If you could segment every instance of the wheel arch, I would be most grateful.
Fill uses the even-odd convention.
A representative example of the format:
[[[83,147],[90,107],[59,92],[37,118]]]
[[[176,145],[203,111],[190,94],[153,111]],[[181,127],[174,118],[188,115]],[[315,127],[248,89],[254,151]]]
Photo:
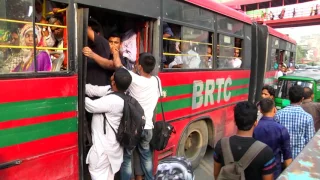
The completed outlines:
[[[182,140],[183,135],[187,130],[189,126],[193,123],[200,121],[205,121],[206,124],[208,129],[208,145],[213,148],[215,143],[214,138],[214,134],[215,134],[214,132],[215,130],[213,122],[211,118],[209,117],[211,116],[201,116],[199,117],[194,119],[189,122],[188,123],[184,128],[181,134],[180,133],[179,142],[177,146],[177,149],[179,149],[181,138]]]

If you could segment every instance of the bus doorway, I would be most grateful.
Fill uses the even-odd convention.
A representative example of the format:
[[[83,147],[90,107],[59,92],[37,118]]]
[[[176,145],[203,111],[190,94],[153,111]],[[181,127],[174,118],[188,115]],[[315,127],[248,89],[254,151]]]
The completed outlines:
[[[154,19],[152,19],[135,15],[122,13],[117,11],[110,10],[89,6],[81,6],[82,9],[79,9],[78,23],[83,25],[75,27],[78,27],[79,40],[78,45],[79,49],[78,53],[79,57],[82,56],[79,60],[79,71],[82,71],[79,86],[79,113],[82,116],[79,125],[79,155],[81,167],[81,173],[85,180],[90,179],[90,175],[86,161],[87,156],[90,148],[95,145],[91,143],[97,141],[96,137],[92,136],[91,131],[91,127],[92,115],[88,115],[85,109],[85,99],[87,96],[85,93],[85,85],[88,84],[102,86],[111,85],[109,80],[114,71],[114,67],[105,65],[107,64],[100,63],[93,57],[88,56],[84,50],[89,48],[96,54],[104,58],[104,60],[109,62],[113,60],[112,48],[116,47],[120,49],[121,62],[127,69],[132,70],[139,59],[139,54],[145,52],[155,52],[152,47],[158,47],[153,45],[154,39],[160,38],[155,35],[158,30]],[[98,82],[97,78],[102,76],[96,75],[97,71],[102,71],[107,75],[107,79]],[[95,97],[91,99],[97,99],[100,97]],[[92,38],[92,33],[94,34],[94,38]],[[80,41],[81,36],[81,33],[83,37]],[[119,178],[117,175],[115,179]]]

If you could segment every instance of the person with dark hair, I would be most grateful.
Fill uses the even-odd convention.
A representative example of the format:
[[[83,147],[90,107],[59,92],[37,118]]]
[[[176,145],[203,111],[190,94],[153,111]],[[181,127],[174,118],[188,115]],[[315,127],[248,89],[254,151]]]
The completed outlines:
[[[109,93],[116,92],[120,92],[124,93],[128,88],[132,81],[132,77],[128,71],[122,68],[115,71],[111,78],[111,85],[105,86],[95,86],[90,84],[86,84],[86,95],[90,96],[85,98],[85,107],[88,112],[93,113],[92,128],[92,139],[93,143],[89,151],[86,159],[86,163],[89,164],[89,170],[92,180],[99,180],[103,179],[108,180],[114,179],[115,173],[119,171],[123,158],[123,149],[117,140],[113,129],[117,132],[123,114],[124,100],[117,95]],[[102,113],[105,113],[108,123],[106,123],[104,128],[104,117]],[[101,98],[94,100],[90,99],[89,97],[97,97],[98,96]],[[103,132],[105,127],[105,133]]]
[[[261,94],[261,96],[263,99],[266,98],[270,98],[274,100],[275,96],[275,90],[272,86],[268,85],[264,85],[266,86],[263,86]]]
[[[113,61],[109,60],[110,56],[110,47],[108,41],[103,37],[102,32],[102,28],[99,22],[92,18],[90,18],[88,23],[88,27],[87,31],[88,35],[88,43],[89,47],[84,47],[83,50],[84,55],[88,57],[87,64],[87,83],[100,86],[109,85],[110,83],[110,78],[112,74],[114,71]],[[100,58],[102,57],[103,59]],[[111,72],[108,71],[110,70]]]
[[[314,102],[313,103],[314,94],[312,89],[308,87],[304,87],[304,99],[301,106],[306,112],[312,115],[314,123],[316,133],[320,128],[320,103]]]
[[[257,140],[252,138],[254,129],[257,125],[257,108],[254,104],[247,101],[237,103],[234,109],[234,115],[235,123],[238,129],[236,135],[230,137],[229,140],[231,152],[233,156],[235,162],[238,162],[244,155],[247,151]],[[268,180],[273,180],[273,176],[275,165],[276,165],[274,156],[272,150],[267,146],[261,150],[253,159],[249,165],[244,171],[246,180],[261,180],[259,179]],[[214,175],[216,180],[219,175],[220,171],[223,166],[225,166],[224,160],[225,154],[224,155],[225,150],[223,148],[220,139],[216,145],[214,153]]]
[[[141,140],[136,149],[138,150],[140,158],[141,166],[146,180],[150,180],[153,179],[153,175],[152,170],[153,170],[152,153],[149,145],[152,138],[153,121],[153,113],[156,107],[157,103],[162,91],[160,79],[156,76],[152,76],[151,74],[155,67],[156,61],[153,55],[149,53],[142,53],[139,58],[138,63],[134,69],[135,72],[129,71],[132,77],[132,82],[128,90],[129,94],[137,100],[142,107],[145,113],[146,120],[146,124],[144,130]],[[125,149],[124,152],[124,160],[121,167],[120,174],[122,180],[129,180],[132,174],[131,159],[132,155],[132,151]],[[120,60],[119,55],[118,49],[114,49],[114,64],[116,68],[124,67]]]
[[[274,100],[275,96],[275,90],[272,86],[268,85],[264,85],[266,86],[263,86],[261,94],[261,98],[263,99],[268,98],[270,98]],[[259,121],[262,117],[263,116],[260,110],[260,100],[257,104],[258,110],[258,116],[257,120]]]
[[[303,99],[304,91],[303,87],[298,85],[294,85],[289,90],[289,100],[291,101],[291,105],[284,108],[278,111],[275,116],[275,120],[285,127],[286,127],[289,133],[291,139],[290,141],[290,145],[292,152],[292,156],[294,160],[298,155],[312,138],[315,133],[314,125],[312,116],[308,113],[304,111],[300,105],[301,105]]]
[[[272,149],[275,156],[276,162],[276,169],[274,173],[275,180],[281,173],[282,168],[281,165],[281,155],[283,158],[285,167],[288,167],[292,160],[292,155],[290,147],[290,137],[287,129],[283,126],[275,121],[274,117],[277,111],[275,104],[273,99],[269,98],[265,98],[260,101],[260,110],[263,115],[254,131],[253,138],[262,142],[268,145]]]

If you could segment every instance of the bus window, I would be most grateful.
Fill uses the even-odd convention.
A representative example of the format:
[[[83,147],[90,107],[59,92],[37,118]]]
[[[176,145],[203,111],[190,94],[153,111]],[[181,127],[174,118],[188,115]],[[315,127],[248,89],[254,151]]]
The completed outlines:
[[[67,56],[66,55],[67,45],[64,43],[58,43],[67,38],[66,35],[66,28],[63,24],[64,12],[57,8],[55,8],[55,13],[49,12],[43,9],[43,5],[41,0],[35,0],[35,14],[33,15],[33,0],[25,1],[20,1],[16,0],[14,1],[7,1],[2,5],[6,7],[7,11],[1,12],[0,17],[0,63],[0,74],[17,73],[52,71],[60,71],[60,67]],[[52,3],[46,0],[46,5],[51,7]],[[65,67],[67,67],[67,63],[65,60]],[[53,23],[52,19],[56,19]],[[61,17],[59,22],[58,17]],[[47,8],[52,10],[52,8]],[[35,21],[35,26],[33,23]]]
[[[218,15],[217,17],[218,21],[218,29],[219,31],[226,32],[240,36],[243,36],[244,32],[244,24],[233,19],[229,18],[225,16]]]
[[[217,68],[221,69],[226,68],[241,68],[242,62],[242,39],[237,38],[220,34],[219,36],[217,48]]]
[[[33,61],[34,43],[40,42],[37,37],[34,42],[34,38],[32,22],[32,0],[26,1],[21,0],[19,1],[6,1],[2,2],[2,8],[7,10],[5,11],[1,11],[0,16],[1,20],[0,21],[0,74],[5,74],[15,72],[19,72],[23,70],[30,72],[34,72],[35,66]],[[40,31],[36,31],[37,34]],[[16,10],[19,9],[19,11]]]
[[[205,31],[188,27],[165,23],[163,39],[163,54],[162,61],[164,65],[164,68],[169,68],[174,69],[172,68],[193,69],[205,69],[212,68],[212,33]],[[168,37],[168,33],[166,34],[168,27],[170,28],[173,35],[172,37]]]

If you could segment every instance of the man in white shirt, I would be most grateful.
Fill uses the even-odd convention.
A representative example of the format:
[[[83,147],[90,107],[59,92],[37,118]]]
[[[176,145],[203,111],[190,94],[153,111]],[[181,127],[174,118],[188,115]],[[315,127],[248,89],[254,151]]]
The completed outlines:
[[[232,61],[232,68],[240,68],[242,63],[242,62],[239,57],[240,55],[240,49],[235,49],[234,57],[235,55],[235,57]]]
[[[189,42],[182,42],[181,45],[181,51],[182,51],[181,55],[179,55],[175,56],[175,59],[169,64],[169,68],[180,68],[191,69],[195,69],[199,68],[201,61],[201,60],[198,53],[197,53],[191,49],[190,44]]]
[[[128,89],[129,94],[137,100],[142,107],[145,113],[146,121],[145,127],[140,144],[138,144],[137,149],[139,151],[141,166],[145,176],[145,180],[152,180],[153,176],[152,169],[153,171],[152,153],[150,149],[150,142],[152,138],[153,120],[153,114],[160,96],[161,88],[161,82],[159,78],[151,75],[151,73],[155,67],[156,61],[152,54],[148,53],[140,53],[139,64],[135,68],[136,73],[131,71],[129,71],[132,77],[132,82]],[[124,159],[121,167],[120,174],[122,180],[127,180],[131,179],[132,169],[131,161],[132,151],[124,149]],[[119,56],[119,50],[115,49],[113,53],[114,55],[114,64],[116,68],[124,67],[122,66]]]
[[[119,171],[123,158],[123,149],[117,140],[114,132],[112,128],[117,132],[123,114],[124,100],[118,96],[110,93],[113,92],[125,92],[131,83],[132,81],[132,77],[128,71],[122,68],[116,70],[114,74],[111,78],[111,86],[95,86],[88,84],[86,86],[86,93],[89,97],[100,96],[102,97],[98,99],[92,100],[86,96],[85,101],[85,107],[88,112],[93,113],[92,124],[92,140],[93,144],[88,153],[86,163],[89,164],[89,170],[92,180],[113,180],[115,173]],[[104,118],[102,113],[105,113],[108,123],[105,123],[105,134],[104,131]]]

